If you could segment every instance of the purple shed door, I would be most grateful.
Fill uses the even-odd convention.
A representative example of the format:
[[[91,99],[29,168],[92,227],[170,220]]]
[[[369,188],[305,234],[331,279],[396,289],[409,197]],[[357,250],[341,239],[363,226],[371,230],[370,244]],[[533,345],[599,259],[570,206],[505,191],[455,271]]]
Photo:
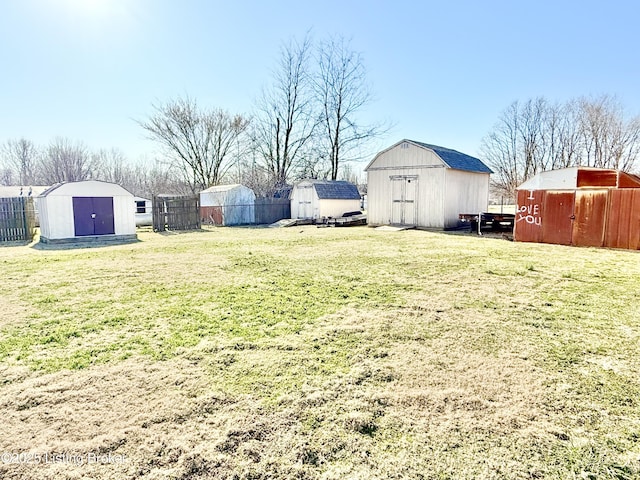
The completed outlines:
[[[93,206],[96,216],[94,220],[94,235],[102,235],[113,234],[115,233],[114,222],[114,216],[113,197],[93,197]]]
[[[113,207],[113,197],[73,197],[74,224],[75,232],[75,236],[102,235],[115,234]]]

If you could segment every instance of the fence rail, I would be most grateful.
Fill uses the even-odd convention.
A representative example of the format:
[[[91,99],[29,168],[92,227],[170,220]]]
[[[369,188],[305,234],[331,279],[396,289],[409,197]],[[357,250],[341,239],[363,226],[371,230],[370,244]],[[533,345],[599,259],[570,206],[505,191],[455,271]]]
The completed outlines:
[[[192,230],[201,228],[200,217],[200,203],[199,196],[153,196],[152,202],[153,222],[153,230],[156,232],[186,230]]]
[[[33,198],[29,197],[9,197],[7,198],[0,198],[0,242],[19,241],[30,241],[34,238],[36,224]]]

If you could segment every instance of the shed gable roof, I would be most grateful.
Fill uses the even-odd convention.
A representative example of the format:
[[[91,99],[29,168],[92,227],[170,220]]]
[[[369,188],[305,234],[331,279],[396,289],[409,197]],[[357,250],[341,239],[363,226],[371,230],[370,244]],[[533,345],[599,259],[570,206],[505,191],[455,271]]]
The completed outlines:
[[[356,185],[346,181],[313,180],[312,180],[309,181],[315,189],[317,194],[320,199],[330,199],[359,200],[360,196]]]
[[[205,193],[226,192],[239,188],[243,189],[247,189],[249,188],[245,186],[240,184],[228,184],[226,185],[218,185],[212,186],[202,191],[201,193]]]
[[[448,148],[407,139],[405,139],[378,153],[365,169],[365,171],[369,170],[380,156],[384,153],[405,143],[410,143],[418,147],[433,151],[448,168],[477,173],[486,173],[490,174],[495,173],[479,159],[452,149]]]
[[[133,194],[120,185],[111,182],[107,182],[99,180],[84,180],[75,182],[63,182],[53,185],[42,192],[38,197],[46,197],[51,195],[60,196],[74,195],[85,196],[129,196],[133,198]]]
[[[415,141],[410,141],[413,143],[422,147],[433,150],[450,168],[459,170],[491,174],[494,172],[479,159],[452,149],[447,148]]]

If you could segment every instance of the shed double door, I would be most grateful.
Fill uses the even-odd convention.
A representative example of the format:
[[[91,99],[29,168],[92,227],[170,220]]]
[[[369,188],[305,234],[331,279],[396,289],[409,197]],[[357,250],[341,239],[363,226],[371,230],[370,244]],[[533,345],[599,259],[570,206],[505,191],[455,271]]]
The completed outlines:
[[[606,224],[607,200],[608,194],[607,190],[589,190],[583,191],[579,190],[575,192],[557,192],[549,191],[545,192],[544,212],[545,218],[542,227],[542,241],[546,243],[556,243],[562,245],[574,245],[582,247],[603,247]]]
[[[416,204],[417,182],[417,176],[391,176],[391,192],[392,196],[391,215],[391,224],[406,225],[415,225],[416,221]]]
[[[109,235],[115,233],[113,197],[73,197],[74,226],[75,236]]]
[[[298,211],[297,218],[304,219],[310,219],[314,218],[313,203],[314,189],[312,185],[303,185],[298,187]]]

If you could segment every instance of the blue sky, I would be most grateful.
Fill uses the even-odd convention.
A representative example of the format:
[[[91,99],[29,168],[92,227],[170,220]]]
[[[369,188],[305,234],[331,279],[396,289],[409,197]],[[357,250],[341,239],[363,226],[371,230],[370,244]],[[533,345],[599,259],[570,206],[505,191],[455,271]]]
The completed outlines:
[[[44,145],[58,135],[83,142],[93,149],[118,147],[133,161],[143,155],[154,157],[154,147],[134,120],[148,117],[152,104],[187,94],[204,106],[219,107],[234,113],[250,113],[253,101],[270,78],[282,44],[293,37],[302,38],[309,29],[317,40],[338,34],[351,39],[353,48],[362,53],[376,101],[362,114],[362,122],[389,120],[396,125],[380,145],[385,147],[405,138],[441,145],[478,156],[481,141],[510,102],[541,96],[560,102],[583,95],[616,94],[630,116],[640,114],[640,7],[633,1],[454,1],[363,1],[133,0],[0,0],[0,142],[22,136]]]

